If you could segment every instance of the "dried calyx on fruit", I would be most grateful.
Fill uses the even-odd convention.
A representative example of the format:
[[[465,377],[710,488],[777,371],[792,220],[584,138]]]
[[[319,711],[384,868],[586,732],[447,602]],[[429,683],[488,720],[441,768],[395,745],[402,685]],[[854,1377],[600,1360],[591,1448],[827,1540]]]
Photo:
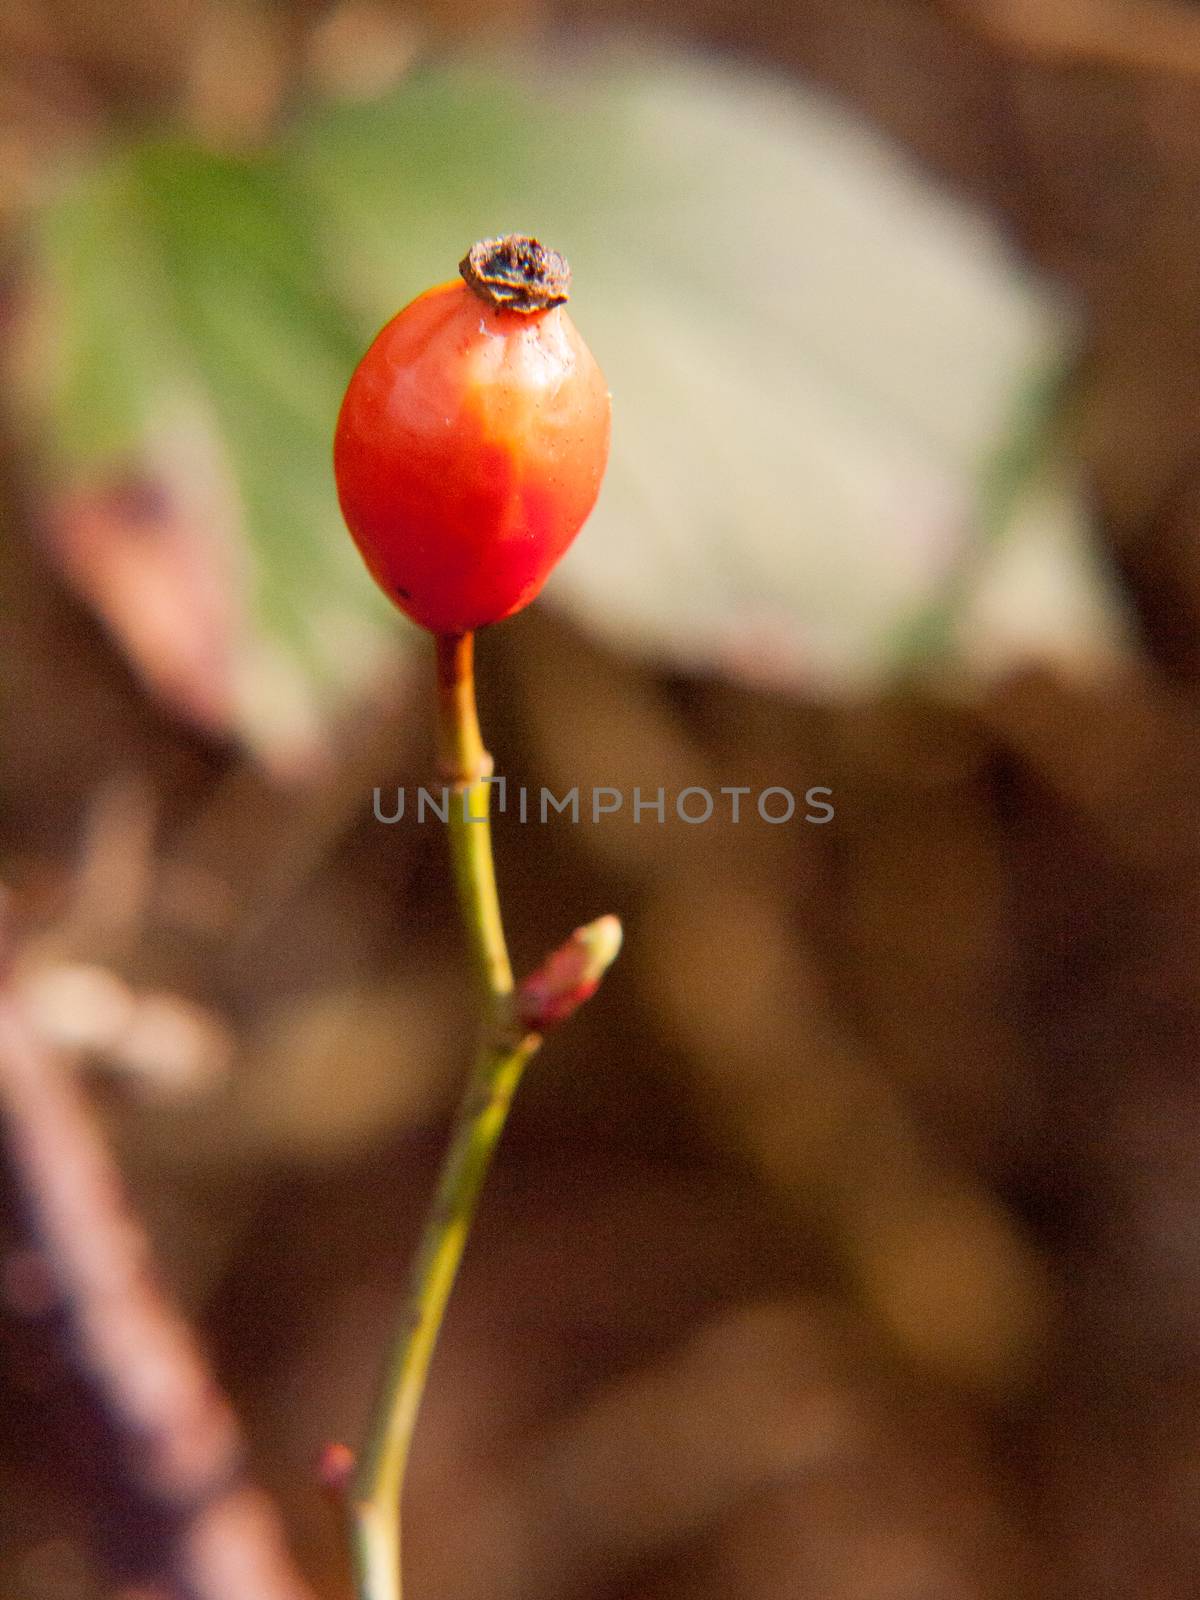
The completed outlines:
[[[491,304],[523,313],[530,313],[567,302],[570,289],[570,268],[565,258],[533,237],[524,235],[509,235],[477,242],[459,264],[459,272],[469,287]]]
[[[342,513],[369,569],[389,597],[415,621],[437,633],[462,634],[513,614],[535,597],[595,504],[607,459],[610,434],[610,399],[604,377],[566,310],[571,274],[565,258],[528,235],[512,235],[476,243],[460,265],[461,278],[429,290],[400,311],[378,334],[351,378],[337,423],[334,464]]]

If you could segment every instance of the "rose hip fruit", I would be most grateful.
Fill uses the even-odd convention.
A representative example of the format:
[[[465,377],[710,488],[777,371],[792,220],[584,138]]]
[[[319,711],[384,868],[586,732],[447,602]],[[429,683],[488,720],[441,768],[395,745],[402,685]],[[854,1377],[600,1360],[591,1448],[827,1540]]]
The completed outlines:
[[[341,511],[367,566],[389,597],[413,620],[438,634],[462,634],[509,616],[533,600],[595,504],[608,455],[611,401],[603,375],[565,309],[570,277],[565,259],[525,235],[477,243],[460,265],[461,279],[433,288],[402,309],[378,334],[349,381],[335,435],[334,466]]]

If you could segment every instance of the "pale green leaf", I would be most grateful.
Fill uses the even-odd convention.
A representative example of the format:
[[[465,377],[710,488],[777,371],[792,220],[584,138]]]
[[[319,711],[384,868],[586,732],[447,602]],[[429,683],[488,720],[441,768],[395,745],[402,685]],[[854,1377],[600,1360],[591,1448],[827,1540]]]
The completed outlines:
[[[942,193],[889,143],[822,96],[760,75],[684,60],[613,55],[579,68],[503,74],[492,65],[427,72],[378,105],[338,108],[301,133],[294,157],[318,193],[330,265],[368,321],[377,323],[426,283],[445,276],[474,236],[532,229],[569,254],[575,273],[572,312],[603,366],[615,398],[613,462],[595,515],[546,592],[614,641],[686,662],[828,688],[870,683],[934,657],[961,659],[962,619],[985,572],[985,552],[1020,520],[1031,495],[1063,573],[1060,615],[1012,632],[1015,653],[1104,654],[1121,635],[1119,607],[1087,545],[1087,524],[1070,488],[1052,515],[1038,486],[1074,358],[1077,331],[1071,309],[1025,268],[983,218]]]

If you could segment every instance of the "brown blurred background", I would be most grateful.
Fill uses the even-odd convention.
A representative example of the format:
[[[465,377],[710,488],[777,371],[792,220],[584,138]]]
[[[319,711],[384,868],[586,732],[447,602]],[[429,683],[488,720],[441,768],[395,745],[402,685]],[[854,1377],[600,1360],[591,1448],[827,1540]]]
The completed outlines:
[[[189,666],[171,653],[197,613],[221,615],[241,555],[237,525],[219,559],[197,558],[181,514],[133,456],[76,479],[30,395],[30,328],[46,325],[38,240],[64,204],[58,181],[163,127],[219,153],[274,152],[315,100],[393,94],[445,52],[550,52],[684,50],[834,92],[903,145],[950,194],[990,211],[1029,262],[1078,302],[1084,350],[1053,428],[1086,476],[1094,554],[1127,608],[1127,643],[1103,671],[1011,659],[1001,673],[907,671],[838,693],[647,657],[548,602],[481,640],[481,700],[488,740],[511,783],[831,787],[831,826],[498,826],[498,864],[516,962],[524,970],[577,921],[612,910],[626,921],[626,949],[597,998],[546,1049],[521,1092],[448,1321],[418,1437],[408,1509],[411,1600],[960,1599],[980,1596],[1184,1600],[1200,1572],[1200,703],[1200,9],[1164,0],[817,0],[813,4],[344,6],[3,0],[0,12],[3,333],[10,352],[0,487],[0,868],[12,971],[39,1048],[82,1081],[164,1267],[243,1423],[252,1474],[278,1501],[294,1555],[316,1595],[348,1593],[341,1533],[313,1463],[326,1440],[356,1441],[474,1027],[438,831],[374,822],[370,791],[423,782],[431,767],[423,648],[411,642],[323,724],[321,754],[298,771],[263,762],[206,674],[202,628]],[[28,1197],[14,1165],[0,1218],[0,1589],[12,1600],[141,1600],[184,1592],[166,1570],[169,1521],[88,1382],[30,1236]],[[107,262],[127,297],[79,294],[72,321],[134,336],[141,289],[99,235],[77,258]],[[257,722],[292,715],[266,675]]]

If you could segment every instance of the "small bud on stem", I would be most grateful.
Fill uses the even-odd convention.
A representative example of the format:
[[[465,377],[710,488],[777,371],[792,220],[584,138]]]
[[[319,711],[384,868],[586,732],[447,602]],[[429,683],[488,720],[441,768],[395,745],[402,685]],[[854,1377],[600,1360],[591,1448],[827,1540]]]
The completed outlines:
[[[522,1027],[542,1034],[550,1027],[565,1020],[596,991],[603,976],[618,954],[622,943],[622,926],[615,916],[607,915],[577,929],[538,969],[520,984],[516,997],[517,1014]]]

